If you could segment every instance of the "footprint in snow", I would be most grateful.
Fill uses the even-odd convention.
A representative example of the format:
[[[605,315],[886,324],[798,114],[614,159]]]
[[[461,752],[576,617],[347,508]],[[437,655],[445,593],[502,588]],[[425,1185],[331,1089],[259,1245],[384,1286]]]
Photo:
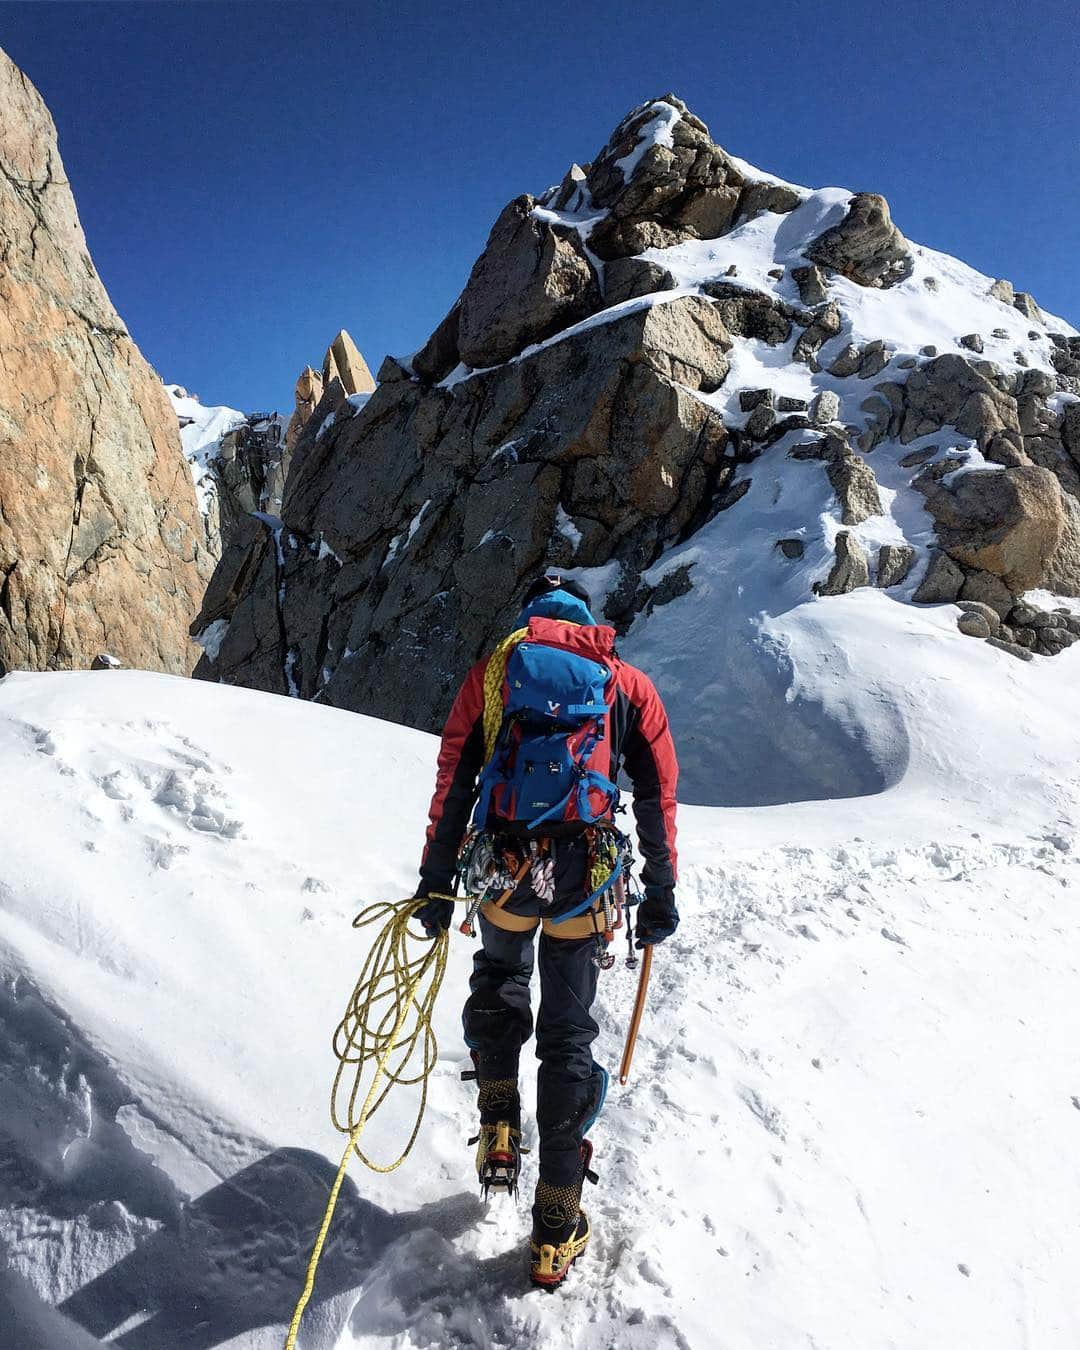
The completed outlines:
[[[769,1132],[780,1139],[786,1138],[781,1114],[776,1108],[767,1103],[755,1089],[743,1086],[738,1089],[738,1095],[750,1111]]]
[[[125,769],[118,769],[98,779],[98,784],[104,793],[113,800],[124,801],[131,801],[132,793],[128,786],[129,775]]]
[[[185,845],[149,840],[147,844],[148,855],[155,866],[162,870],[169,870],[176,859],[189,853],[189,848]]]
[[[642,1256],[638,1263],[638,1272],[642,1279],[658,1288],[664,1294],[668,1297],[672,1296],[672,1289],[654,1262],[651,1256],[646,1254]]]
[[[231,839],[241,836],[242,821],[227,815],[223,794],[213,781],[207,781],[202,769],[162,769],[151,766],[135,767],[124,765],[96,779],[103,794],[121,804],[121,816],[126,821],[133,820],[135,813],[134,804],[141,798],[163,808],[192,830]]]
[[[26,733],[33,744],[35,750],[39,753],[51,756],[57,753],[57,744],[51,731],[33,723],[20,721],[16,723],[20,730]]]

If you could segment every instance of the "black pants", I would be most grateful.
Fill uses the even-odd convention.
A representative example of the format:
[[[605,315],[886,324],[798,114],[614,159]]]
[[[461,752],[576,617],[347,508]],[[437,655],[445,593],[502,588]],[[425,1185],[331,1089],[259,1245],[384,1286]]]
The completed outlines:
[[[540,1004],[536,1024],[538,1072],[537,1113],[540,1147],[540,1177],[556,1186],[570,1185],[580,1178],[582,1139],[602,1105],[608,1074],[593,1060],[591,1048],[599,1029],[591,1014],[598,976],[593,938],[564,939],[539,931]],[[555,894],[551,904],[543,905],[526,876],[504,908],[508,915],[519,919],[537,917],[537,926],[516,932],[499,926],[480,915],[482,949],[476,953],[463,1020],[466,1042],[478,1053],[480,1079],[518,1078],[520,1050],[534,1030],[529,994],[540,918],[554,918],[579,904],[586,894],[587,846],[583,840],[559,840],[555,846]]]

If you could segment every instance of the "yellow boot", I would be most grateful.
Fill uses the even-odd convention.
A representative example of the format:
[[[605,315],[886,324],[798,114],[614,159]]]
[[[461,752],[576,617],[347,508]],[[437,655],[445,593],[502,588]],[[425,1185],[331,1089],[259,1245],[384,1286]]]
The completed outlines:
[[[516,1195],[521,1156],[526,1150],[521,1147],[520,1102],[516,1079],[479,1079],[480,1130],[469,1142],[477,1145],[476,1168],[483,1197],[487,1198],[492,1190],[501,1190],[512,1196]]]
[[[533,1228],[530,1243],[530,1278],[534,1285],[551,1290],[562,1283],[574,1262],[584,1253],[591,1236],[591,1228],[587,1215],[579,1208],[584,1178],[595,1181],[596,1177],[590,1166],[593,1146],[586,1139],[581,1148],[581,1170],[574,1181],[566,1185],[555,1185],[543,1179],[538,1180],[532,1212]]]

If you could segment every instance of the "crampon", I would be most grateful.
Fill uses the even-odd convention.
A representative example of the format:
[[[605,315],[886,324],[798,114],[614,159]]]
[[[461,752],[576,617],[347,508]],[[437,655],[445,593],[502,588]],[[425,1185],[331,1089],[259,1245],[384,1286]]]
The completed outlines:
[[[591,1227],[585,1211],[579,1211],[573,1231],[564,1241],[557,1243],[537,1243],[534,1238],[530,1244],[530,1280],[533,1285],[551,1292],[564,1281],[572,1265],[584,1254],[591,1235]]]
[[[476,1165],[482,1196],[486,1201],[492,1192],[504,1192],[513,1199],[517,1193],[521,1156],[529,1150],[521,1145],[521,1132],[506,1121],[500,1121],[493,1124],[482,1124],[479,1133],[468,1141],[477,1145]]]

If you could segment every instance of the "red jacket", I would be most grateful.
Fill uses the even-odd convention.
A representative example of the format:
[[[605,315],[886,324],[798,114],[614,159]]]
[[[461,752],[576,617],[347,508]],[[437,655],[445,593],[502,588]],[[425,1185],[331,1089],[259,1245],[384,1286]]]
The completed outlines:
[[[677,879],[676,824],[677,761],[665,710],[656,689],[647,676],[615,655],[615,629],[605,625],[581,626],[535,616],[529,622],[528,639],[565,648],[608,665],[614,673],[605,738],[610,754],[610,766],[596,765],[614,779],[621,766],[631,780],[639,848],[644,860],[642,882],[648,887],[673,888]],[[485,658],[471,668],[458,694],[443,731],[425,851],[421,866],[421,893],[448,890],[455,871],[457,853],[477,799],[479,774],[484,764],[483,722]]]

